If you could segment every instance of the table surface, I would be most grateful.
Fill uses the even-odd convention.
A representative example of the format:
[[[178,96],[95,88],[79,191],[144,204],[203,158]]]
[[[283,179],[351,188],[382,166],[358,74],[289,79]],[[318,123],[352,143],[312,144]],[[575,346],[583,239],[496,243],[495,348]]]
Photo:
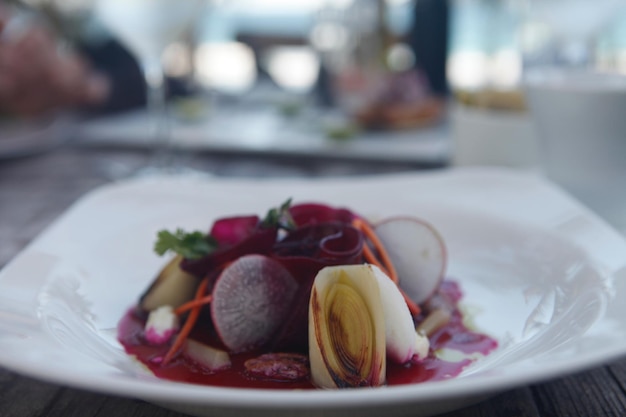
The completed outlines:
[[[52,151],[20,158],[0,160],[0,268],[4,265],[79,197],[92,189],[143,166],[148,158],[145,154],[137,150],[105,148],[81,148],[66,146]],[[560,417],[583,416],[626,416],[626,358],[581,373],[512,390],[470,407],[446,414],[447,417],[472,416]],[[101,416],[161,416],[180,417],[184,415],[142,401],[93,393],[34,380],[0,368],[0,414],[4,417]],[[220,176],[329,176],[412,170],[420,167],[412,164],[378,164],[337,161],[256,158],[252,156],[220,155],[187,155],[184,162],[189,166]]]

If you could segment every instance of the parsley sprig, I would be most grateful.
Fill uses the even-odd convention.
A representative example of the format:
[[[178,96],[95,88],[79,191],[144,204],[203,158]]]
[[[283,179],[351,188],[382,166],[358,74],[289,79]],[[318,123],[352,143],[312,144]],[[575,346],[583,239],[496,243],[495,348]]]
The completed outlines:
[[[290,197],[289,199],[276,208],[271,208],[268,212],[265,217],[262,221],[262,226],[267,228],[274,227],[282,228],[287,230],[291,230],[295,229],[295,223],[289,211],[291,204],[292,200]]]
[[[155,242],[154,249],[157,254],[162,256],[169,251],[176,253],[188,259],[198,259],[209,254],[217,249],[218,245],[217,241],[212,237],[201,232],[197,231],[188,233],[179,228],[173,233],[166,230],[159,231],[157,235],[157,241]]]
[[[187,259],[199,259],[217,250],[219,245],[216,239],[209,235],[198,231],[188,233],[179,228],[173,233],[166,230],[162,230],[158,232],[156,241],[154,245],[154,251],[161,256],[170,251],[180,255]],[[270,209],[261,223],[262,227],[269,228],[273,227],[291,230],[296,226],[289,212],[292,200],[290,198],[278,207]]]

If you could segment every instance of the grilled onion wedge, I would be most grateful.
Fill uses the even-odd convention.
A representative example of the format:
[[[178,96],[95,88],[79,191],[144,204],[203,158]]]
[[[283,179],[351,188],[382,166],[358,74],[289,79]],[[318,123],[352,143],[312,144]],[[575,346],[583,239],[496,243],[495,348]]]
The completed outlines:
[[[424,359],[429,350],[429,340],[416,332],[411,314],[396,284],[377,266],[366,264],[325,267],[317,274],[312,288],[309,310],[309,351],[312,382],[320,388],[337,388],[363,386],[376,386],[384,384],[387,360],[401,364]]]
[[[309,355],[312,382],[319,388],[340,388],[384,385],[386,374],[385,324],[381,296],[377,279],[370,265],[328,266],[318,272],[312,288],[309,309]]]

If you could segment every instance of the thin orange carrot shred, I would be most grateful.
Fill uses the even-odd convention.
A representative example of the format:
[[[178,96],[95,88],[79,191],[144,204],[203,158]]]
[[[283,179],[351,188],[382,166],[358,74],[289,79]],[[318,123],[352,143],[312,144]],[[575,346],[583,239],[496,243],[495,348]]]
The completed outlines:
[[[366,243],[363,246],[363,254],[366,261],[371,264],[378,266],[384,272],[388,275],[390,275],[389,274],[386,268],[375,256],[373,252]]]
[[[364,221],[360,219],[354,219],[352,224],[356,228],[364,233],[367,238],[371,241],[381,258],[382,262],[377,259],[375,255],[365,241],[362,249],[365,258],[368,262],[377,266],[383,270],[398,287],[410,311],[413,316],[420,314],[421,308],[411,299],[407,295],[399,286],[399,282],[396,270],[384,246],[372,228]]]
[[[376,249],[380,257],[382,262],[385,266],[386,271],[393,282],[398,283],[398,279],[396,271],[394,266],[384,246],[377,236],[374,230],[365,222],[360,219],[355,219],[352,224],[358,229],[362,231],[365,235],[372,243]]]
[[[173,312],[177,315],[180,315],[190,310],[195,307],[202,306],[208,304],[212,301],[212,295],[208,295],[198,299],[194,299],[183,304],[176,308]]]
[[[173,358],[176,353],[180,350],[183,345],[185,340],[191,331],[197,320],[201,309],[201,305],[197,305],[192,308],[184,324],[171,347],[166,354],[162,362],[163,365],[167,365]],[[198,300],[202,299],[209,283],[209,278],[204,278],[196,291],[194,300]]]

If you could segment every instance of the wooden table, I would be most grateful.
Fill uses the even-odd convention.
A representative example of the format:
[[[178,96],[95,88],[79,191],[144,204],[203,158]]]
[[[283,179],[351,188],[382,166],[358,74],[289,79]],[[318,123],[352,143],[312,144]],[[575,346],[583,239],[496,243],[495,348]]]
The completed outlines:
[[[0,160],[0,268],[4,265],[80,196],[92,189],[111,181],[111,161],[119,167],[140,167],[147,158],[142,152],[118,149],[90,149],[66,147],[43,154],[8,160]],[[615,416],[626,416],[626,358],[618,361],[577,374],[512,390],[468,408],[446,414],[447,417],[498,416],[530,417]],[[174,417],[183,415],[142,401],[98,394],[37,381],[0,368],[0,417],[52,417],[167,416]],[[371,164],[351,164],[339,161],[328,163],[320,161],[269,160],[223,155],[204,156],[197,155],[187,161],[192,166],[220,176],[319,176],[401,171],[417,168],[409,165],[377,166],[374,170]]]

